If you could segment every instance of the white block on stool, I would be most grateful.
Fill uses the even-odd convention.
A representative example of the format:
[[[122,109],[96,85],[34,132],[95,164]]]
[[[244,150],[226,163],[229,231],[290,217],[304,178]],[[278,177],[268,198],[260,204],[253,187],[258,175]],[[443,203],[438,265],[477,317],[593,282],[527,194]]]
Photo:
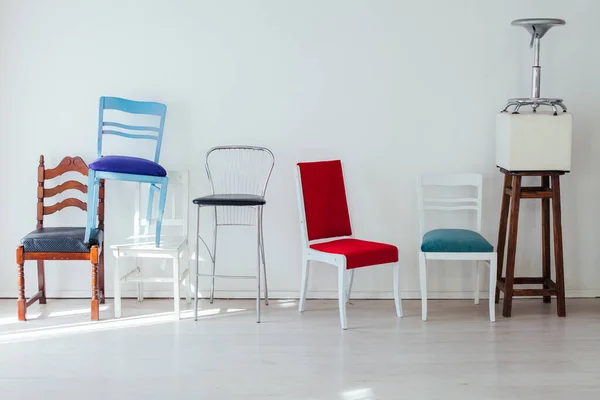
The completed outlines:
[[[496,120],[496,165],[509,171],[541,171],[545,170],[570,171],[571,167],[572,127],[572,114],[563,112],[555,116],[552,112],[539,112],[523,112],[519,114],[512,114],[508,112],[498,114]]]

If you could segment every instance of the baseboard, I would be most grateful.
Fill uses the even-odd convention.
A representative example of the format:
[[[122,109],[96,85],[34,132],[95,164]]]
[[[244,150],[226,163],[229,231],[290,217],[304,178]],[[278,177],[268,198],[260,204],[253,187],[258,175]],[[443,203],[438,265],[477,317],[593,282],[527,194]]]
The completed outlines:
[[[473,299],[473,292],[457,291],[433,291],[428,293],[428,299]],[[393,299],[393,293],[390,291],[352,291],[352,299]],[[86,298],[90,297],[89,291],[79,290],[55,291],[57,292],[48,291],[47,298]],[[229,298],[234,299],[255,298],[256,291],[216,291],[215,297],[225,299]],[[566,298],[595,298],[600,297],[600,290],[566,290]],[[337,299],[337,291],[310,291],[307,295],[307,299]],[[274,299],[297,299],[299,294],[298,291],[273,291],[269,293],[269,298]],[[148,290],[144,292],[144,297],[149,298],[172,298],[174,292],[166,290]],[[414,299],[420,299],[420,291],[402,291],[402,298],[407,300]],[[7,299],[16,299],[16,293],[13,291],[0,291],[0,298]],[[123,298],[137,298],[137,292],[134,290],[125,290],[121,293]],[[487,298],[487,292],[482,291],[480,295],[481,300]],[[107,291],[106,298],[113,298],[113,291]],[[181,295],[184,299],[185,293],[182,287]]]

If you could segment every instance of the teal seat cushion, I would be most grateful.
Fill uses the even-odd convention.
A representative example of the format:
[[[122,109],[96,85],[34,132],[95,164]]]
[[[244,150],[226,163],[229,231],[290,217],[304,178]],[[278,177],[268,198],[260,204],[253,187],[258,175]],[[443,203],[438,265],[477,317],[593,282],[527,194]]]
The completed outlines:
[[[493,252],[495,248],[481,235],[474,231],[462,229],[438,229],[427,232],[424,236],[420,251],[427,252]]]

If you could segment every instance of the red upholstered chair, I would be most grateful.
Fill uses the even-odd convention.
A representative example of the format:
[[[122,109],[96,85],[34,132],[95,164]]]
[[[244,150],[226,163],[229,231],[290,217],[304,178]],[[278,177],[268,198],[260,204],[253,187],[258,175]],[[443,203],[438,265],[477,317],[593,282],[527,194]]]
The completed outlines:
[[[397,317],[403,317],[399,289],[399,279],[398,248],[392,245],[356,239],[353,236],[347,202],[341,160],[332,161],[304,162],[297,164],[297,180],[298,198],[302,236],[302,282],[299,305],[299,311],[303,313],[308,281],[310,261],[318,261],[338,267],[338,287],[340,320],[342,329],[347,329],[346,310],[346,302],[349,301],[355,268],[386,264],[394,264],[394,295]]]

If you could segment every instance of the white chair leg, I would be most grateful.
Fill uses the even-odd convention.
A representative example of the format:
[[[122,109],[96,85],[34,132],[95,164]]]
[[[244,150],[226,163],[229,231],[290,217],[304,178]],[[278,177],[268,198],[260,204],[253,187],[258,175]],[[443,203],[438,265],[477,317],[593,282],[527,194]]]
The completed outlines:
[[[401,296],[399,288],[399,283],[400,267],[399,263],[395,263],[393,271],[393,282],[394,298],[397,317],[403,317],[403,312],[401,302]]]
[[[191,263],[190,261],[189,250],[186,248],[184,251],[184,263],[186,266],[185,273],[187,274],[186,283],[187,288],[186,293],[186,304],[190,305],[191,301],[192,291],[192,281],[191,283],[192,275]]]
[[[345,299],[346,303],[349,302],[351,294],[354,276],[354,269],[352,269],[347,272],[349,276],[348,279],[347,284],[346,295]]]
[[[422,307],[422,321],[427,321],[427,283],[426,264],[426,260],[424,252],[419,252],[419,262],[420,280],[420,284]]]
[[[303,259],[302,264],[302,278],[300,295],[299,302],[299,312],[303,312],[304,310],[306,295],[309,276],[309,271],[310,261],[307,259]]]
[[[340,323],[343,330],[347,329],[346,308],[345,294],[347,275],[345,266],[340,266],[338,272],[338,299],[339,305]]]
[[[120,284],[119,261],[119,257],[117,252],[117,256],[114,259],[114,274],[113,272],[114,278],[114,314],[115,318],[121,318],[121,291]]]
[[[180,282],[179,259],[178,254],[176,257],[173,257],[173,271],[174,305],[174,316],[176,320],[180,320]]]
[[[480,268],[479,261],[475,260],[474,262],[475,268],[475,283],[474,300],[474,304],[478,305],[480,301],[479,302],[480,290]]]
[[[136,287],[137,285],[137,298],[138,302],[142,302],[143,300],[143,282],[137,282]],[[137,272],[137,276],[140,277],[142,276],[141,266],[139,263],[139,259],[136,257],[134,260],[136,264]]]
[[[495,323],[495,298],[497,270],[497,263],[496,252],[490,261],[490,266],[489,289],[489,307],[490,321]]]

